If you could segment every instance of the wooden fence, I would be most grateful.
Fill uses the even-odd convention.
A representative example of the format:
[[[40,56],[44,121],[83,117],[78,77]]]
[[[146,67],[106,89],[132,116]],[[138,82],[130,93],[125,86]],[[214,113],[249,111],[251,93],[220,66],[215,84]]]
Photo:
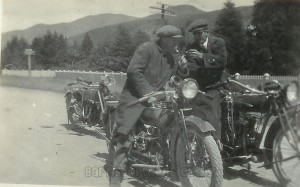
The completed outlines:
[[[115,79],[118,84],[119,82],[119,85],[123,85],[126,80],[126,73],[120,72],[94,72],[88,71],[90,72],[82,71],[72,71],[58,70],[52,71],[48,70],[42,71],[44,70],[32,70],[31,73],[31,77],[39,77],[52,78],[75,81],[77,77],[78,77],[95,82],[99,82],[104,75],[112,75]],[[300,83],[300,75],[298,76],[277,76],[255,75],[238,75],[237,80],[243,83],[252,87],[256,87],[268,80],[276,80],[280,83],[284,85],[293,80],[298,80]],[[6,76],[30,77],[29,76],[28,70],[2,70],[2,76]]]
[[[298,80],[300,83],[300,75],[298,76],[266,76],[260,75],[262,76],[252,75],[240,75],[237,80],[244,84],[249,85],[253,87],[256,87],[269,80],[276,80],[283,85],[284,85],[294,80]]]

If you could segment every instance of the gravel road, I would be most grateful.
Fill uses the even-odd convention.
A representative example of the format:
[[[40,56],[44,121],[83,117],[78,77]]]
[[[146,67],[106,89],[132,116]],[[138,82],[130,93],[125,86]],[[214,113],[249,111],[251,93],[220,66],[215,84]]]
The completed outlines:
[[[108,156],[105,141],[90,129],[85,129],[71,126],[67,124],[67,117],[65,109],[64,95],[60,93],[0,86],[0,182],[2,186],[6,184],[22,184],[92,186],[108,186],[108,177],[102,168]],[[229,168],[225,170],[224,183],[224,187],[254,187],[261,186],[280,187],[271,170],[266,170],[263,168],[257,168],[257,164],[252,165],[253,170],[249,171],[241,167]],[[138,187],[142,186],[167,187],[174,187],[181,185],[177,182],[172,182],[162,178],[154,177],[149,177],[137,179],[131,176],[125,176],[123,183],[123,187]]]

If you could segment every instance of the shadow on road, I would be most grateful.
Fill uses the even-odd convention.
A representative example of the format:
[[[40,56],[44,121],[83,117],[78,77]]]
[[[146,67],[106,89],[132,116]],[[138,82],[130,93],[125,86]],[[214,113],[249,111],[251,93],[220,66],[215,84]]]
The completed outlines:
[[[68,130],[69,131],[73,131],[68,134],[72,135],[83,136],[88,135],[92,136],[98,139],[105,140],[105,139],[93,130],[88,129],[82,126],[80,126],[69,124],[61,124],[61,126],[62,126]]]
[[[180,187],[171,181],[177,181],[176,176],[169,175],[164,177],[161,177],[151,173],[147,171],[138,170],[134,170],[134,172],[127,172],[124,178],[124,182],[132,185],[138,187],[143,186],[148,187],[152,186],[171,187]],[[104,168],[107,167],[108,170],[113,161],[108,153],[104,153],[96,152],[98,153],[92,155],[91,157],[95,158],[105,163]]]
[[[109,153],[103,153],[97,152],[97,153],[92,155],[91,157],[93,158],[97,158],[96,159],[101,161],[105,163],[109,163],[108,162],[110,158]]]
[[[138,187],[143,186],[149,187],[152,186],[171,187],[177,187],[181,186],[176,184],[172,181],[178,181],[175,176],[169,176],[161,177],[148,172],[149,171],[139,171],[141,172],[127,175],[132,179],[127,183],[129,183],[134,186]]]
[[[224,168],[224,179],[231,180],[239,178],[253,183],[259,185],[266,187],[281,187],[280,183],[279,183],[257,176],[259,173],[247,170],[248,169],[235,170],[237,169],[228,168]]]

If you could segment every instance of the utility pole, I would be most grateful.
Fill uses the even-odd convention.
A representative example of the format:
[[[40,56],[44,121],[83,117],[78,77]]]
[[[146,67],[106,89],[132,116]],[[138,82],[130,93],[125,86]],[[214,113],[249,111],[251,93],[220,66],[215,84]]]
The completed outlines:
[[[31,76],[31,55],[35,55],[35,52],[31,49],[25,49],[24,54],[25,55],[29,56],[28,57],[28,74],[30,78]]]
[[[172,16],[177,16],[175,15],[173,10],[171,10],[171,5],[166,4],[158,2],[156,3],[161,6],[155,6],[157,7],[151,6],[148,8],[160,10],[161,18],[162,19],[164,20],[165,15]]]

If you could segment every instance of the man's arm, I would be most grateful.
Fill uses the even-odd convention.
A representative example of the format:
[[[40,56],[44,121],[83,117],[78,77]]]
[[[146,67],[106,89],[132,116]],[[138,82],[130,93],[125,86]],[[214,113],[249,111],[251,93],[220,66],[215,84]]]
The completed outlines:
[[[210,53],[203,53],[203,58],[205,66],[205,68],[211,69],[218,68],[223,68],[227,63],[227,51],[226,49],[224,40],[220,38],[217,38],[213,44],[211,44],[215,47],[211,49],[213,51]]]
[[[187,57],[188,61],[197,65],[198,67],[205,68],[209,69],[220,68],[224,67],[227,63],[227,51],[226,49],[224,40],[220,38],[216,38],[215,42],[214,40],[210,47],[211,52],[206,53],[202,53],[192,48],[187,51]]]
[[[137,93],[140,97],[153,91],[154,89],[148,82],[145,77],[144,73],[149,61],[150,57],[150,53],[148,48],[147,43],[140,46],[139,46],[130,62],[130,63],[127,70],[127,77],[130,84],[134,85],[135,90],[136,88]]]

